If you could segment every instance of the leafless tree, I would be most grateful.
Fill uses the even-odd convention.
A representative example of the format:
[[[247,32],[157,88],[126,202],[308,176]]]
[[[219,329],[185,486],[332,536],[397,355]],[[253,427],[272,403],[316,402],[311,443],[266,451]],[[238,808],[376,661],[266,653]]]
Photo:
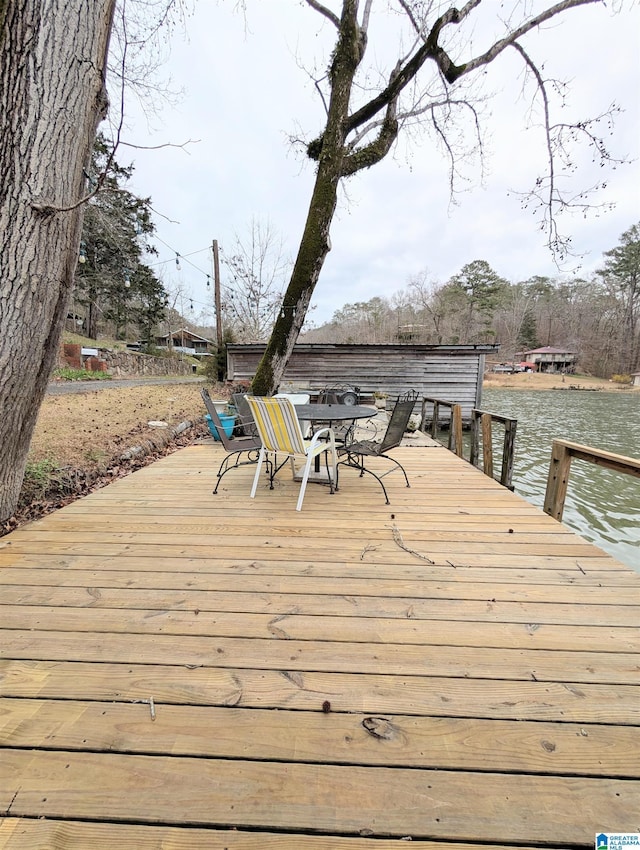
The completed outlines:
[[[438,142],[449,169],[451,183],[454,188],[460,157],[482,144],[481,112],[476,95],[483,90],[481,76],[509,50],[518,53],[541,101],[548,160],[547,175],[538,180],[532,190],[532,202],[544,205],[544,222],[552,249],[562,252],[566,247],[556,228],[556,210],[566,204],[587,203],[584,199],[566,198],[560,190],[556,170],[577,134],[592,145],[596,156],[602,160],[610,158],[594,123],[588,120],[570,126],[554,119],[556,83],[546,78],[527,47],[526,35],[559,16],[597,0],[564,0],[534,4],[517,0],[498,4],[482,0],[469,0],[457,8],[442,0],[391,0],[374,8],[373,0],[304,1],[335,33],[335,42],[326,74],[315,82],[326,111],[323,131],[306,145],[307,156],[316,163],[316,176],[301,242],[280,314],[253,382],[254,393],[269,394],[277,387],[301,329],[325,259],[331,246],[329,233],[341,181],[383,160],[402,131],[428,126]],[[384,70],[364,60],[367,55],[388,56],[394,42],[397,49]],[[374,30],[383,40],[374,46],[368,43],[374,17],[387,14],[386,24]],[[476,48],[474,29],[481,32],[501,31],[487,46]],[[460,118],[471,118],[472,134],[470,142],[461,136]]]
[[[232,331],[234,339],[239,342],[262,342],[268,338],[282,304],[282,296],[291,267],[291,262],[285,257],[282,240],[276,233],[270,223],[253,218],[245,236],[236,236],[232,251],[223,251],[222,260],[227,269],[227,282],[223,288],[223,308],[225,315],[225,329]]]

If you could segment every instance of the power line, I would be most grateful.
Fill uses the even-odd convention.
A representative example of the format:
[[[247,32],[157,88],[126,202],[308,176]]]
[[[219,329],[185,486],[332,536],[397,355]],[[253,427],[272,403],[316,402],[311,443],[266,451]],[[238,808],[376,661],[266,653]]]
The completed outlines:
[[[160,261],[151,265],[162,265],[175,261],[178,266],[180,260],[184,260],[195,269],[210,279],[210,274],[205,271],[187,258],[210,250],[210,247],[199,249],[188,254],[182,254],[159,237],[154,235],[155,239],[160,242],[171,251],[175,254],[175,259]]]

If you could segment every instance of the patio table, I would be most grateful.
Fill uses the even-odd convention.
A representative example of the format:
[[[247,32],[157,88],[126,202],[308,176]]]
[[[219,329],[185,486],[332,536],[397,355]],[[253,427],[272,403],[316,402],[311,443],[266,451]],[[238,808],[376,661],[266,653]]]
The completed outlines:
[[[333,427],[334,423],[349,421],[353,422],[358,419],[369,418],[375,416],[377,412],[375,408],[359,405],[333,404],[296,404],[295,409],[299,420],[327,423],[329,427]],[[325,470],[320,470],[319,457],[315,460],[315,467],[308,480],[318,483],[328,483]]]
[[[313,422],[329,422],[329,427],[333,427],[333,422],[353,421],[363,418],[369,418],[375,416],[377,412],[375,408],[359,405],[331,404],[298,404],[294,406],[299,420],[309,420]]]

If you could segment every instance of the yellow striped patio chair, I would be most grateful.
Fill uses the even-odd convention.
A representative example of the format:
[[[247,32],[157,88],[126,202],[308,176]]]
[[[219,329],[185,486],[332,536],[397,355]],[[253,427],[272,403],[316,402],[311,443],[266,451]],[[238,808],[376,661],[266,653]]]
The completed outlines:
[[[250,497],[255,497],[263,462],[271,458],[271,466],[269,470],[270,489],[273,489],[273,481],[276,473],[289,459],[294,478],[296,477],[296,460],[305,462],[296,510],[301,510],[306,488],[313,462],[324,453],[327,479],[332,493],[337,489],[337,456],[334,433],[331,428],[320,428],[309,441],[304,438],[293,404],[289,398],[277,397],[247,397],[262,444]],[[284,456],[285,460],[278,465],[277,455]]]

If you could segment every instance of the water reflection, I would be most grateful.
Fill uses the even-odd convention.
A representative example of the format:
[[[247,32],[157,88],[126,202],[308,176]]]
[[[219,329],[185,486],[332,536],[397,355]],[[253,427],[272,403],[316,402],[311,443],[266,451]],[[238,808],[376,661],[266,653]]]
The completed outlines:
[[[482,409],[518,420],[513,482],[516,492],[542,508],[546,486],[553,439],[565,439],[636,458],[640,457],[640,393],[562,391],[527,391],[484,388]],[[640,479],[601,468],[586,462],[573,459],[563,517],[565,524],[621,561],[640,571]],[[501,435],[497,434],[495,450],[500,451]]]

